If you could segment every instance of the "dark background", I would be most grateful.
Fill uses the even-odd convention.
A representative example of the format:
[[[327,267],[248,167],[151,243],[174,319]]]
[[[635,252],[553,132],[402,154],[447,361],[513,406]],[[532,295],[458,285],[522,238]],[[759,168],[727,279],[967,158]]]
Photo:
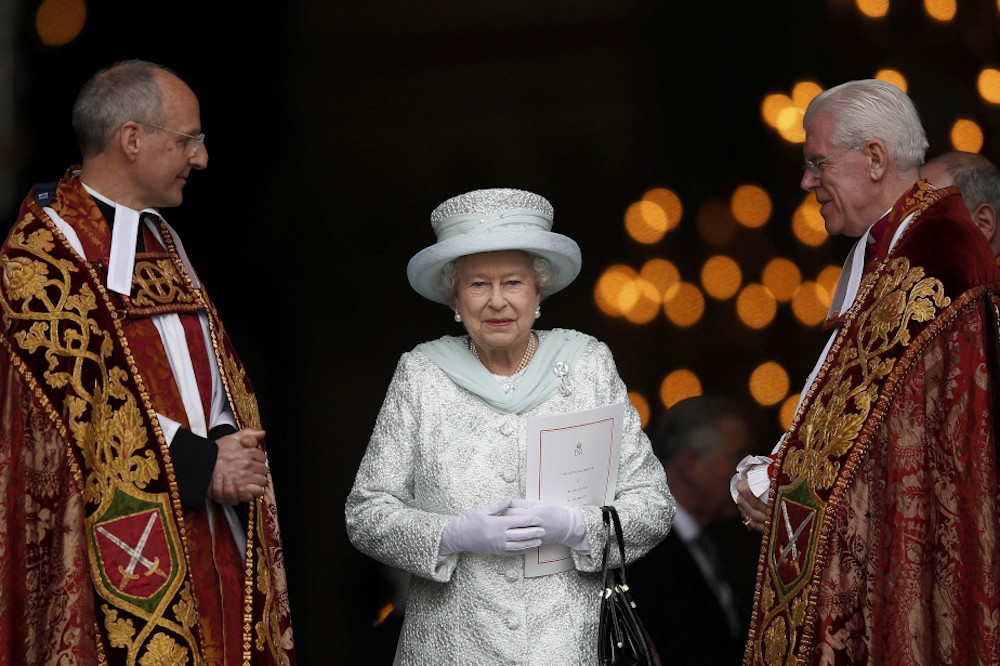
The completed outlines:
[[[949,149],[948,128],[959,116],[977,120],[986,132],[985,155],[997,152],[997,109],[979,99],[974,86],[981,67],[997,65],[1000,24],[995,1],[962,2],[956,20],[942,25],[927,17],[920,2],[892,2],[887,18],[867,20],[847,1],[727,3],[645,1],[353,2],[302,0],[269,3],[151,2],[93,0],[81,35],[63,47],[42,46],[34,31],[35,2],[15,1],[7,36],[13,76],[14,115],[3,153],[14,191],[1,193],[4,233],[32,183],[54,180],[79,159],[69,122],[72,101],[85,78],[116,59],[139,57],[170,66],[199,94],[211,168],[191,176],[182,208],[169,211],[253,378],[262,410],[281,515],[299,663],[337,663],[395,645],[390,627],[371,628],[377,611],[392,594],[378,566],[352,549],[343,530],[343,506],[398,356],[421,341],[460,331],[447,310],[415,295],[404,278],[407,259],[434,240],[427,218],[435,205],[455,194],[482,187],[520,187],[546,195],[556,208],[555,229],[576,239],[584,252],[584,270],[572,286],[543,304],[542,327],[576,327],[609,342],[627,385],[650,399],[654,420],[662,409],[656,398],[663,375],[677,367],[697,369],[705,390],[747,401],[747,372],[765,359],[780,361],[798,390],[826,336],[780,310],[774,325],[755,332],[738,323],[730,304],[710,303],[700,324],[681,330],[660,317],[643,327],[602,315],[593,302],[593,287],[605,266],[667,255],[693,282],[708,250],[737,255],[749,276],[777,253],[794,259],[808,273],[842,261],[849,241],[835,238],[814,249],[796,243],[787,229],[800,201],[801,146],[787,143],[761,121],[760,103],[768,92],[788,93],[803,78],[827,87],[890,67],[903,73],[928,129],[932,154]],[[698,205],[728,196],[741,183],[755,183],[771,193],[775,212],[762,231],[741,233],[724,248],[707,248],[693,229]],[[681,227],[653,247],[629,240],[621,221],[627,206],[658,185],[674,189],[686,205]],[[757,408],[762,450],[780,435],[776,408]]]

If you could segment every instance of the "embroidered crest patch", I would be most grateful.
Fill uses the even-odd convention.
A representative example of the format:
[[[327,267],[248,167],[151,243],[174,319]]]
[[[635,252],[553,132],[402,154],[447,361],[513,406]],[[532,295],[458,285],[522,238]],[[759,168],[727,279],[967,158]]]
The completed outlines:
[[[178,542],[164,518],[165,506],[123,493],[118,489],[113,500],[104,512],[93,520],[92,542],[95,553],[95,561],[103,588],[102,595],[106,598],[118,598],[151,613],[156,609],[164,595],[174,587],[178,572],[174,563],[178,561]]]
[[[770,553],[771,566],[776,575],[782,594],[787,594],[799,585],[809,574],[812,567],[814,543],[816,535],[815,527],[821,523],[822,504],[812,491],[808,483],[804,480],[790,489],[781,491],[777,500],[774,521],[774,536]]]

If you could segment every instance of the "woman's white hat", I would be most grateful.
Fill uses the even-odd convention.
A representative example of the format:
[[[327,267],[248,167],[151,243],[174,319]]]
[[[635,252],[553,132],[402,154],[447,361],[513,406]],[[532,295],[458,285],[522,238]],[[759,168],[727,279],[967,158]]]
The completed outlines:
[[[552,232],[553,208],[544,197],[523,190],[504,188],[474,190],[451,198],[438,206],[431,214],[430,221],[438,242],[413,255],[407,266],[407,276],[412,287],[420,294],[430,300],[450,306],[454,304],[451,294],[441,292],[441,271],[446,264],[460,257],[477,253],[506,250],[520,250],[545,257],[554,268],[551,282],[542,292],[543,298],[569,285],[579,274],[582,263],[580,248],[576,242],[566,236]]]

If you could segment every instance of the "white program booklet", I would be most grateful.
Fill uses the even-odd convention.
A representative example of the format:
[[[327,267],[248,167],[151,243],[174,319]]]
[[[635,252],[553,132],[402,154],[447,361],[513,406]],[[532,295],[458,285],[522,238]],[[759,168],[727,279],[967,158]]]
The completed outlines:
[[[624,403],[579,412],[528,417],[527,427],[526,498],[564,506],[605,505],[613,502],[617,480],[620,445],[623,427]],[[573,569],[569,547],[558,544],[544,544],[525,553],[525,577],[533,577]]]

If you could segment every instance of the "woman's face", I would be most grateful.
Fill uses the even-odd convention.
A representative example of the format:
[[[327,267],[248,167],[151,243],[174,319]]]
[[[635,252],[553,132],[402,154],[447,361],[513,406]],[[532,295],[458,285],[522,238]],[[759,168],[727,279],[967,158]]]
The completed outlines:
[[[478,347],[486,350],[497,351],[526,345],[535,317],[535,312],[540,303],[540,291],[537,286],[528,254],[522,251],[510,250],[467,255],[458,264],[458,276],[455,288],[455,306],[461,315],[464,326]]]

